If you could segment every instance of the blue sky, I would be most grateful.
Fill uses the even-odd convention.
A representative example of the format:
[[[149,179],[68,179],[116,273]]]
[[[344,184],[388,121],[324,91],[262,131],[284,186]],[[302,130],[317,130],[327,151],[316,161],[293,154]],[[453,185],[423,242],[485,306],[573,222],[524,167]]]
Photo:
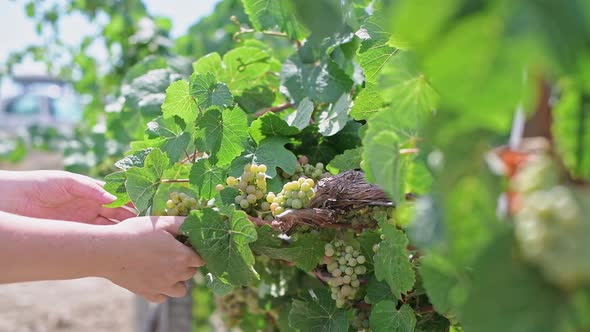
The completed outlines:
[[[0,62],[6,59],[7,55],[12,51],[19,50],[29,45],[39,42],[41,37],[37,36],[35,31],[35,27],[31,19],[26,16],[23,0],[12,1],[6,0],[0,0]],[[205,16],[211,13],[219,0],[144,0],[150,13],[161,16],[166,16],[172,18],[173,26],[172,35],[175,36],[181,35],[189,26],[201,17]],[[96,28],[91,25],[81,16],[74,16],[65,20],[62,26],[62,33],[66,41],[71,44],[77,44],[83,36],[93,31]]]

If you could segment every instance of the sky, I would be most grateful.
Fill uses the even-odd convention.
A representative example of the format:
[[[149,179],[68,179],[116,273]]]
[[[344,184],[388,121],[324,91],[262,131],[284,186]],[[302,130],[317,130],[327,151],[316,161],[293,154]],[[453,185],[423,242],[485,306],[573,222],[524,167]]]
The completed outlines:
[[[36,34],[33,21],[27,17],[24,8],[25,0],[0,0],[0,62],[4,61],[10,52],[22,49],[41,40]],[[183,34],[187,28],[200,18],[211,13],[219,0],[143,0],[151,14],[172,18],[173,23],[172,36],[176,37]],[[83,36],[93,32],[95,28],[81,16],[70,17],[63,23],[62,34],[67,42],[73,44],[79,43]]]
[[[24,7],[25,0],[0,0],[0,63],[5,61],[11,52],[22,50],[30,45],[39,44],[42,38],[36,34],[34,21],[27,17]],[[173,24],[171,33],[172,37],[177,37],[185,33],[190,26],[201,18],[213,12],[215,5],[221,0],[143,0],[152,15],[170,17]],[[97,31],[97,26],[91,24],[81,15],[74,15],[64,18],[60,23],[60,33],[67,44],[78,45],[84,37]],[[14,73],[31,73],[36,74],[46,72],[45,65],[29,61],[14,67]],[[8,80],[4,79],[0,81],[0,98],[18,93],[19,89]],[[103,49],[97,52],[105,52]]]

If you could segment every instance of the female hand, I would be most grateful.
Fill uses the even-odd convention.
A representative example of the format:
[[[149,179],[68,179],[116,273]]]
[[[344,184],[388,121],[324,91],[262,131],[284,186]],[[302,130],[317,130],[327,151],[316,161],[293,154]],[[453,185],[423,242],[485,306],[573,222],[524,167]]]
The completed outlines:
[[[83,222],[93,224],[113,224],[112,220],[119,221],[133,217],[137,214],[129,207],[113,208],[107,208],[102,205],[113,202],[116,198],[102,188],[103,183],[88,177],[77,174],[61,171],[30,171],[28,172],[0,172],[0,210],[7,212],[35,218],[54,219]]]
[[[110,268],[105,277],[117,284],[145,298],[149,301],[159,303],[164,302],[167,297],[181,297],[187,294],[187,288],[185,282],[193,277],[199,267],[204,265],[203,260],[191,249],[174,238],[184,219],[183,217],[138,217],[126,220],[116,225],[105,227],[113,230],[115,240],[111,247],[115,252],[114,259],[106,264]]]

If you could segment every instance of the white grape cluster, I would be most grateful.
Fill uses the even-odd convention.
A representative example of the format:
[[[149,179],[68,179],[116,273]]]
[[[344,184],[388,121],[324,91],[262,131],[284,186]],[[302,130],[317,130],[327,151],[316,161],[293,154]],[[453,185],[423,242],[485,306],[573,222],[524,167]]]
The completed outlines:
[[[284,185],[282,191],[275,195],[272,191],[267,194],[266,200],[273,215],[276,216],[282,213],[288,209],[301,209],[307,207],[312,198],[315,196],[315,191],[314,187],[315,183],[313,179],[299,178],[298,180],[289,182]]]
[[[361,332],[369,331],[369,312],[361,310],[358,310],[351,323],[351,325],[357,332]]]
[[[267,165],[245,164],[243,174],[237,178],[230,176],[226,179],[226,184],[230,187],[238,189],[239,193],[235,198],[235,202],[237,206],[251,215],[261,217],[264,212],[270,210],[270,204],[265,201],[265,195],[267,191],[266,173],[267,169]],[[217,188],[218,190],[223,188]]]
[[[303,156],[298,159],[294,174],[290,174],[282,170],[280,173],[283,178],[293,180],[297,180],[302,177],[313,179],[317,181],[325,177],[330,175],[324,168],[324,163],[319,162],[314,165],[309,164],[308,157]]]
[[[166,201],[166,206],[165,211],[166,215],[171,216],[188,216],[192,210],[196,210],[202,208],[205,204],[194,198],[184,193],[178,192],[170,192],[169,196],[169,200]]]
[[[342,308],[350,301],[356,298],[360,285],[359,276],[363,275],[368,271],[365,266],[366,260],[365,256],[361,255],[359,250],[341,240],[337,240],[330,244],[325,244],[325,260],[327,263],[327,270],[333,277],[327,282],[331,288],[332,297],[336,302],[337,308]]]
[[[262,309],[260,309],[258,302],[258,294],[254,289],[247,287],[239,287],[234,289],[225,296],[216,298],[216,306],[225,323],[229,327],[234,327],[241,321],[246,313],[256,314],[263,313]]]
[[[587,244],[587,238],[590,233],[590,226],[584,220],[583,206],[577,200],[573,190],[559,184],[557,167],[549,157],[541,157],[529,160],[516,176],[512,184],[517,194],[519,208],[514,215],[515,231],[523,256],[540,267],[546,278],[563,287],[569,289],[590,282],[590,262],[587,258],[590,253]]]

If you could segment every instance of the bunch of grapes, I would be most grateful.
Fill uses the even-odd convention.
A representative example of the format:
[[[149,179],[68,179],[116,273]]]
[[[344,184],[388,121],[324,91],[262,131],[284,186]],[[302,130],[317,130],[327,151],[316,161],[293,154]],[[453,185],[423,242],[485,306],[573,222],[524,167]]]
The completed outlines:
[[[266,173],[267,169],[266,165],[248,164],[244,166],[244,170],[241,176],[237,178],[230,176],[226,179],[227,186],[239,189],[239,195],[235,197],[235,204],[247,213],[253,216],[264,217],[270,214],[270,203],[266,202],[265,197],[267,190]],[[217,188],[218,190],[223,188]]]
[[[590,234],[590,226],[584,219],[584,208],[576,198],[574,191],[560,184],[557,168],[551,159],[544,157],[530,159],[516,176],[512,185],[518,195],[518,202],[519,208],[514,215],[515,231],[523,256],[529,261],[538,265],[548,279],[565,288],[570,289],[580,284],[590,282],[590,262],[587,258],[590,253],[590,249],[587,245],[587,239]]]
[[[216,297],[216,307],[220,314],[226,326],[233,327],[237,325],[243,318],[246,313],[257,314],[263,313],[263,310],[259,308],[258,299],[258,294],[254,289],[247,287],[239,287],[234,289],[229,293],[222,297]]]
[[[315,195],[314,184],[315,186],[314,180],[308,179],[302,177],[295,181],[292,181],[284,184],[282,191],[276,195],[272,191],[267,194],[266,200],[273,215],[276,216],[282,213],[287,209],[301,209],[308,206],[310,201]]]
[[[184,193],[180,192],[170,192],[169,199],[166,203],[165,213],[169,216],[188,216],[192,210],[200,209],[208,205],[206,201],[199,200]]]
[[[369,311],[359,309],[354,316],[353,321],[352,319],[351,326],[358,332],[362,332],[369,331]]]
[[[363,229],[367,227],[376,227],[379,221],[392,219],[394,210],[393,207],[383,206],[363,206],[365,207],[352,209],[345,214],[342,218],[340,222],[350,223],[352,227],[358,229]]]
[[[317,181],[325,177],[330,175],[324,168],[324,163],[319,162],[314,165],[309,164],[308,158],[305,156],[301,156],[298,160],[295,170],[294,174],[290,174],[282,170],[280,172],[281,176],[286,179],[289,179],[294,181],[302,177],[313,179]]]
[[[327,263],[327,271],[331,273],[332,277],[328,282],[329,286],[331,287],[332,299],[335,299],[337,308],[343,308],[347,303],[356,298],[360,285],[359,276],[363,275],[368,271],[365,266],[366,260],[365,256],[361,255],[359,250],[341,240],[337,240],[331,243],[325,245],[325,260]]]

